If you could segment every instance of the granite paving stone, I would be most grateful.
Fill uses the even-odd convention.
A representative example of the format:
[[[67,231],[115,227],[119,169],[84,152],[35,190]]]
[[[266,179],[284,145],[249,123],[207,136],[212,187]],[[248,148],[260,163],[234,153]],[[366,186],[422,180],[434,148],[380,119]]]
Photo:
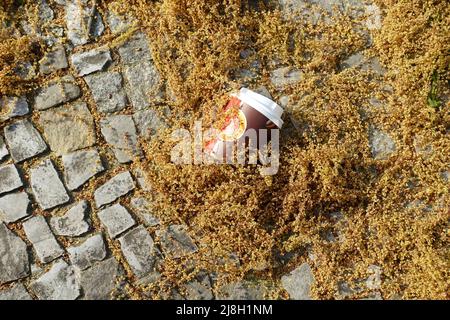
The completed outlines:
[[[252,281],[245,280],[241,281],[235,281],[219,287],[216,296],[216,300],[261,300],[265,299],[265,295],[267,292],[267,284],[261,281]]]
[[[187,232],[187,227],[183,225],[171,225],[167,227],[156,231],[156,234],[160,240],[162,249],[164,253],[169,254],[174,258],[178,258],[196,252],[198,249],[196,245],[191,238]]]
[[[85,270],[80,273],[80,283],[83,289],[84,294],[83,299],[86,300],[108,300],[112,299],[115,293],[120,291],[122,284],[118,279],[124,275],[124,269],[113,256],[103,261],[95,263],[92,267]]]
[[[39,0],[37,1],[38,5],[38,13],[39,19],[43,22],[48,22],[54,19],[54,12],[46,0]]]
[[[0,291],[0,301],[15,300],[21,300],[19,301],[26,300],[32,300],[32,298],[22,283],[18,283],[7,289],[4,289]]]
[[[36,200],[41,208],[45,210],[67,203],[70,199],[64,186],[60,179],[58,174],[51,160],[47,159],[30,169],[30,184]]]
[[[94,120],[85,102],[74,102],[72,104],[40,112],[39,118],[39,122],[43,129],[46,138],[52,151],[59,155],[63,155],[70,152],[89,147],[95,144],[96,140],[96,136],[94,128]]]
[[[141,32],[137,32],[130,37],[122,46],[120,46],[118,50],[123,64],[128,65],[139,64],[144,61],[148,61],[151,60],[151,52],[148,41],[147,36]]]
[[[142,226],[138,226],[121,237],[119,239],[122,252],[131,268],[133,272],[138,278],[142,278],[151,274],[157,276],[158,272],[157,269],[157,264],[160,257],[160,253],[148,231]]]
[[[78,202],[65,212],[64,216],[55,216],[51,217],[50,221],[50,225],[54,233],[59,236],[64,236],[75,237],[80,236],[88,232],[90,228],[89,223],[85,220],[89,210],[89,204],[87,200],[83,200]]]
[[[382,269],[380,266],[374,265],[370,265],[368,268],[368,273],[370,274],[366,280],[366,285],[368,289],[373,290],[377,290],[381,289],[382,281]]]
[[[47,150],[47,146],[38,131],[30,121],[26,119],[22,120],[19,120],[9,125],[4,128],[4,134],[7,145],[8,145],[11,156],[15,162],[20,162],[40,154]]]
[[[26,243],[19,237],[7,228],[4,223],[0,223],[0,284],[1,284],[27,277],[30,273],[30,263]]]
[[[158,133],[163,129],[167,127],[166,123],[164,121],[160,115],[154,110],[149,109],[147,110],[138,111],[133,114],[133,118],[136,124],[137,129],[140,136],[148,139]]]
[[[103,70],[112,60],[111,55],[109,49],[93,49],[85,52],[73,54],[71,57],[71,61],[78,75],[79,76],[83,76],[99,71]]]
[[[62,45],[54,46],[51,51],[47,52],[43,58],[39,61],[40,65],[40,72],[44,74],[48,74],[58,70],[65,69],[68,67],[68,64],[64,47]]]
[[[19,174],[15,165],[11,164],[9,165],[5,165],[0,167],[0,194],[15,190],[16,189],[20,188],[23,184]]]
[[[0,137],[0,161],[4,160],[9,154],[9,152],[4,141],[3,137],[1,135]]]
[[[29,61],[25,61],[23,62],[18,62],[15,68],[14,69],[15,74],[23,80],[30,80],[37,76],[35,66]]]
[[[121,15],[115,12],[113,6],[118,3],[114,2],[113,2],[108,5],[107,22],[111,31],[113,34],[117,34],[122,33],[129,29],[136,21],[131,15],[130,13],[125,16],[126,15]]]
[[[94,197],[96,204],[97,208],[110,203],[114,201],[120,197],[126,194],[135,188],[135,184],[131,175],[129,171],[125,171],[116,175],[100,187],[94,192]]]
[[[284,67],[272,71],[271,76],[271,81],[273,85],[280,89],[284,88],[285,87],[296,83],[302,80],[303,76],[301,71],[299,70],[293,69],[290,67]]]
[[[0,121],[5,121],[12,118],[27,115],[29,112],[29,107],[28,102],[25,96],[16,97],[10,96],[2,96],[0,99]]]
[[[123,79],[119,72],[99,72],[84,77],[84,78],[90,89],[99,111],[105,113],[110,113],[119,111],[125,108],[127,103],[127,98],[122,86]]]
[[[144,224],[151,227],[160,224],[160,220],[152,214],[152,208],[150,203],[147,199],[140,197],[135,197],[137,198],[132,198],[130,202],[130,205],[134,213],[138,215],[143,221]]]
[[[67,75],[55,82],[53,82],[47,86],[40,88],[36,93],[34,107],[37,110],[45,110],[73,100],[79,97],[81,93],[79,86],[77,85],[73,76]]]
[[[136,179],[138,187],[145,191],[150,191],[151,189],[150,185],[147,180],[147,175],[141,168],[137,167],[135,167],[133,173]]]
[[[66,262],[61,260],[55,263],[50,270],[45,273],[37,279],[31,282],[30,287],[34,294],[41,300],[73,300],[79,297],[81,292],[80,287],[79,280],[76,274],[75,268],[73,266],[69,266]]]
[[[359,68],[364,71],[370,71],[376,74],[383,75],[386,71],[377,58],[373,57],[374,58],[369,58],[365,56],[362,52],[358,52],[349,56],[341,62],[340,69],[353,68]]]
[[[307,263],[303,263],[289,274],[282,276],[281,281],[283,287],[289,294],[291,299],[296,300],[311,300],[311,296],[310,289],[314,281],[314,277],[310,267]]]
[[[151,53],[146,35],[142,31],[135,34],[119,48],[119,54],[124,65],[124,76],[128,84],[126,88],[128,96],[135,110],[142,110],[149,106],[153,101],[164,97],[164,92],[161,83],[161,78],[159,73],[155,67],[152,61]]]
[[[10,223],[15,222],[29,215],[28,209],[30,201],[27,192],[18,192],[16,193],[8,194],[0,197],[0,222],[2,221],[6,223]]]
[[[214,299],[214,294],[213,296],[211,281],[209,275],[204,272],[200,272],[194,279],[190,281],[184,286],[186,299],[191,300],[210,300]]]
[[[74,245],[67,248],[67,252],[68,252],[71,263],[76,266],[82,270],[84,270],[92,266],[95,261],[100,261],[105,258],[107,253],[105,245],[102,234],[96,234],[89,237],[82,243],[78,245]]]
[[[98,217],[103,225],[104,225],[108,233],[111,238],[115,238],[122,233],[134,226],[136,223],[125,207],[119,204],[115,204],[102,210],[98,213]]]
[[[96,149],[92,149],[88,150],[82,150],[67,154],[62,156],[62,161],[64,168],[64,179],[69,190],[74,190],[80,187],[86,183],[90,179],[99,173],[105,170],[103,166],[102,161],[98,152]]]
[[[65,10],[65,17],[67,28],[67,32],[68,38],[74,46],[84,45],[89,42],[91,38],[95,39],[103,33],[104,27],[100,13],[92,8],[93,2],[86,0],[64,0]]]
[[[106,141],[112,148],[117,160],[121,163],[126,163],[132,161],[134,157],[142,155],[142,151],[137,147],[137,132],[132,116],[126,115],[111,115],[101,120],[100,123],[101,131]]]
[[[49,227],[44,217],[42,216],[35,216],[23,222],[23,227],[28,240],[32,243],[37,255],[39,259],[42,263],[47,263],[52,261],[59,257],[64,253],[64,249],[59,245]]]
[[[152,62],[148,61],[143,61],[142,63],[134,65],[124,66],[124,76],[127,81],[126,92],[135,110],[143,110],[149,107],[151,104],[161,100],[164,96],[164,92],[162,87],[160,74]]]
[[[379,160],[383,160],[388,158],[391,154],[395,152],[396,148],[396,144],[389,134],[381,130],[371,127],[373,128],[369,128],[369,140],[370,148],[373,158]]]

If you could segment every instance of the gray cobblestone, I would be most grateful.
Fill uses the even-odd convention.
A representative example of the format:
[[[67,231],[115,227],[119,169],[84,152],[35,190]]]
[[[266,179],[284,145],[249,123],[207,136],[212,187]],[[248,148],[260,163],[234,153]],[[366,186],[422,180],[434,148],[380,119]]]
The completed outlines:
[[[65,261],[58,261],[52,266],[50,270],[41,276],[30,284],[31,289],[40,300],[75,300],[80,294],[80,288],[79,281],[77,278],[74,267],[70,266]]]
[[[146,198],[138,197],[140,198],[132,198],[130,202],[131,207],[133,210],[133,212],[137,214],[143,221],[146,226],[155,226],[159,224],[160,224],[160,220],[153,215],[152,212],[152,208],[148,200],[144,199]]]
[[[44,217],[40,216],[34,216],[23,223],[23,227],[26,235],[29,240],[33,245],[39,259],[43,263],[47,263],[52,261],[61,256],[65,252],[61,247],[56,240],[49,227]]]
[[[135,221],[129,213],[126,208],[125,208],[119,204],[116,204],[102,210],[97,214],[101,222],[106,228],[110,237],[115,238],[119,235],[135,225]]]
[[[101,131],[107,143],[112,146],[113,151],[117,159],[121,163],[126,163],[132,161],[134,156],[139,156],[143,153],[137,148],[137,134],[135,125],[131,116],[125,115],[112,115],[105,118],[100,121]]]
[[[282,284],[284,288],[289,294],[291,299],[296,300],[310,300],[311,298],[310,288],[313,282],[314,282],[314,278],[310,266],[306,263],[304,263],[287,275],[284,275],[281,279]]]
[[[28,196],[26,192],[18,192],[16,193],[10,194],[0,197],[0,221],[8,223],[15,222],[29,215],[28,209],[30,201]]]
[[[45,110],[59,105],[77,98],[80,96],[81,92],[73,77],[69,75],[62,78],[58,81],[49,85],[38,90],[35,99],[35,103],[34,107],[38,110]]]
[[[108,204],[114,201],[118,198],[126,194],[135,188],[135,185],[130,173],[131,172],[126,171],[116,175],[95,191],[94,196],[97,208],[107,204]]]
[[[30,274],[30,267],[26,243],[11,231],[2,223],[0,223],[0,284],[23,278]]]
[[[12,191],[21,187],[23,184],[20,177],[15,165],[10,164],[12,165],[5,165],[0,167],[0,194],[7,192]]]
[[[40,112],[39,122],[43,129],[46,138],[50,146],[51,150],[55,152],[59,155],[89,147],[95,144],[96,138],[93,118],[85,102],[76,102],[72,104]]]
[[[0,136],[0,161],[1,161],[7,157],[9,155],[9,151],[7,149],[6,145],[2,136]]]
[[[40,72],[44,74],[48,74],[58,70],[65,69],[68,67],[68,64],[64,47],[60,45],[54,48],[49,52],[45,54],[44,58],[40,62]]]
[[[89,203],[84,200],[80,201],[73,206],[62,216],[53,216],[50,220],[50,224],[55,234],[61,236],[68,236],[73,237],[80,236],[87,232],[90,228],[88,224],[85,219],[89,208]]]
[[[187,232],[186,226],[180,225],[171,225],[166,228],[161,230],[157,230],[156,234],[160,239],[162,248],[165,254],[170,254],[174,258],[178,258],[196,252],[198,249],[194,242]]]
[[[116,72],[100,72],[95,74],[89,75],[84,78],[91,91],[99,111],[105,113],[110,113],[119,111],[125,108],[127,103],[127,98],[125,92],[122,87],[122,77],[120,73]]]
[[[10,288],[6,289],[0,291],[0,301],[3,300],[22,300],[20,301],[27,300],[32,300],[32,298],[25,288],[23,284],[22,283],[18,283],[16,284]]]
[[[138,278],[142,278],[151,274],[157,277],[159,272],[156,269],[160,253],[156,247],[153,240],[147,230],[143,226],[139,226],[128,232],[123,236],[119,238],[121,249],[125,257],[133,272]]]
[[[122,267],[113,256],[110,258],[97,263],[90,268],[81,272],[80,281],[84,294],[83,300],[109,300],[113,298],[115,293],[120,292],[122,284],[118,279],[125,273]]]
[[[48,149],[46,144],[37,130],[29,120],[19,120],[5,127],[4,130],[5,139],[10,151],[12,157],[15,162],[20,162],[42,153]]]
[[[50,209],[59,205],[67,203],[70,199],[63,184],[60,179],[58,174],[51,160],[47,159],[37,165],[30,170],[30,183],[35,197],[41,208],[45,210]]]
[[[65,16],[68,32],[68,37],[72,44],[75,46],[83,45],[89,42],[91,37],[95,38],[101,35],[105,29],[100,15],[98,11],[94,11],[94,15],[92,17],[92,4],[86,0],[66,0],[64,4],[65,6]],[[90,19],[92,19],[90,31],[88,30],[89,22]]]
[[[64,177],[68,190],[74,190],[82,186],[90,179],[100,172],[105,171],[100,157],[96,149],[92,149],[90,150],[84,150],[78,151],[68,154],[62,156],[62,161],[64,168]]]
[[[77,72],[78,76],[84,76],[104,69],[106,65],[112,61],[109,49],[105,49],[99,50],[100,49],[95,49],[89,51],[75,54],[71,56],[72,64]]]
[[[102,234],[96,234],[86,239],[83,243],[69,247],[67,249],[71,263],[76,266],[82,270],[84,270],[92,266],[94,262],[103,260],[106,256],[106,249]]]
[[[0,121],[5,121],[12,118],[29,114],[29,108],[27,100],[25,96],[18,97],[6,96],[2,96],[0,99]]]

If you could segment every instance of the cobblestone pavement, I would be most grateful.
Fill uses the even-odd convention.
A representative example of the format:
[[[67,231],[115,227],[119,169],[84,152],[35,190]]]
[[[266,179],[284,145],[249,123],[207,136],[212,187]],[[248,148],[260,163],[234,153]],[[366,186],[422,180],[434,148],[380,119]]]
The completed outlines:
[[[145,185],[139,172],[133,169],[132,161],[143,154],[138,145],[138,137],[148,138],[164,124],[152,107],[167,93],[152,60],[146,36],[138,29],[123,43],[111,45],[102,40],[107,36],[123,34],[132,26],[132,18],[125,19],[110,11],[103,15],[92,8],[93,0],[40,0],[38,20],[36,26],[23,21],[24,32],[41,37],[51,49],[40,62],[38,69],[25,68],[22,76],[47,75],[54,79],[30,95],[18,97],[1,97],[2,128],[0,140],[0,299],[96,299],[127,298],[125,270],[130,270],[138,281],[158,278],[156,267],[167,254],[179,257],[197,251],[197,245],[184,225],[161,226],[157,214],[150,210],[146,199],[140,195]],[[230,298],[242,299],[263,297],[262,289],[244,281],[230,285],[224,295],[213,295],[210,275],[204,274],[188,284],[187,295],[171,297],[199,299]],[[305,263],[281,278],[279,284],[295,299],[309,299],[309,286],[314,281],[310,266]],[[374,128],[370,134],[372,152],[375,158],[388,157],[396,145],[387,133]],[[302,71],[283,67],[273,71],[272,81],[281,91],[284,86],[302,80]],[[342,62],[342,68],[370,68],[377,72],[384,72],[375,61],[366,59],[360,52]],[[379,28],[381,23],[377,6],[356,1],[359,11],[371,13],[365,28]],[[282,0],[281,5],[285,12],[302,11],[304,1]],[[327,1],[311,1],[329,10],[331,4],[343,5],[340,0]],[[371,283],[376,287],[379,270],[374,265],[374,278]],[[113,251],[112,242],[120,248],[119,258]],[[289,96],[280,100],[285,107],[288,103]],[[159,244],[154,243],[155,235],[162,240]]]

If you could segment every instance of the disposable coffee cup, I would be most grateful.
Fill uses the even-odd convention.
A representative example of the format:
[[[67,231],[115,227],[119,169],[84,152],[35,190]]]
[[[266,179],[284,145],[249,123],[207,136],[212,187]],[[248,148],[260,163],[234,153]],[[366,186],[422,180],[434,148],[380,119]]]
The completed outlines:
[[[271,129],[281,129],[283,122],[281,118],[283,110],[276,102],[258,93],[246,88],[241,88],[238,93],[234,93],[230,95],[230,99],[223,109],[226,111],[233,108],[238,110],[232,116],[228,116],[224,119],[220,119],[224,124],[215,137],[206,143],[205,147],[205,151],[213,157],[220,160],[224,159],[234,143],[244,137],[247,138],[251,134],[246,134],[250,130],[254,130],[259,138],[259,131],[265,129],[267,135],[267,139],[266,143],[270,141],[270,133]],[[256,142],[259,149],[262,146],[258,137]]]

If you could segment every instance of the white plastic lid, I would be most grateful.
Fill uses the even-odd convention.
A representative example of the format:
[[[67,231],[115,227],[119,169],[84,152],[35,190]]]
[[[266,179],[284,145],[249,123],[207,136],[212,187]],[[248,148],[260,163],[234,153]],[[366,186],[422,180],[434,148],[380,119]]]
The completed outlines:
[[[241,88],[237,98],[243,102],[247,104],[262,114],[270,120],[279,128],[281,128],[283,124],[283,119],[282,121],[281,116],[284,110],[280,106],[270,99],[262,95],[250,90],[246,88]]]

